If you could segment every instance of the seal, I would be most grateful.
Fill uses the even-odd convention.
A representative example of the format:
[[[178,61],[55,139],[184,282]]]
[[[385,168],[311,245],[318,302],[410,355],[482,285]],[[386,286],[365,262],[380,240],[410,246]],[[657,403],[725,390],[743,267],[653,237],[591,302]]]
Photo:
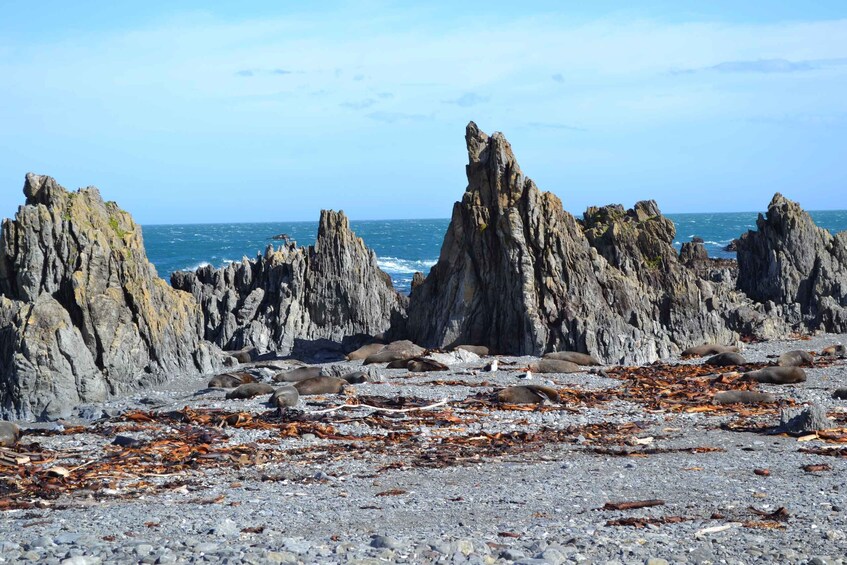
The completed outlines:
[[[331,394],[342,393],[349,384],[346,380],[337,377],[319,376],[297,382],[293,385],[297,390],[300,396]]]
[[[827,347],[822,350],[821,355],[830,357],[834,357],[843,358],[847,357],[847,349],[844,345],[840,344],[835,344]]]
[[[747,364],[747,360],[743,356],[738,353],[730,352],[720,353],[710,358],[704,362],[705,365],[712,366],[720,366],[722,367],[743,365]]]
[[[364,383],[369,381],[369,376],[367,372],[361,371],[357,371],[348,373],[341,376],[342,379],[346,381],[350,384],[359,384]]]
[[[548,353],[543,356],[546,359],[550,359],[568,361],[583,366],[597,366],[602,365],[593,356],[583,353],[568,351],[560,351],[558,352],[552,352]]]
[[[453,348],[455,349],[459,349],[473,353],[481,357],[489,356],[490,352],[489,348],[485,346],[471,345],[459,345]]]
[[[346,357],[347,361],[363,360],[370,356],[375,354],[382,350],[386,344],[376,343],[365,345],[350,353]]]
[[[296,406],[299,402],[300,393],[294,385],[286,385],[275,390],[269,398],[269,403],[270,405],[279,409],[284,409]]]
[[[581,372],[582,370],[578,364],[569,361],[553,359],[540,359],[542,360],[530,364],[527,372],[532,372],[541,374],[548,373],[572,373]]]
[[[232,390],[226,395],[226,399],[248,399],[260,395],[274,392],[274,388],[270,384],[253,382],[243,384]]]
[[[780,356],[777,362],[777,366],[788,367],[814,366],[814,357],[809,352],[800,350],[794,350],[785,353]]]
[[[207,388],[234,388],[246,383],[255,382],[255,378],[251,374],[244,372],[239,372],[237,373],[226,373],[214,376],[207,384]]]
[[[743,390],[731,390],[729,391],[722,391],[715,394],[712,400],[714,404],[722,405],[725,404],[754,404],[775,403],[778,399],[772,394],[755,391]]]
[[[273,382],[288,382],[292,383],[320,376],[321,372],[321,367],[311,366],[304,367],[300,367],[286,372],[278,373],[273,377]]]
[[[424,349],[407,340],[402,340],[393,342],[385,346],[378,352],[367,357],[363,362],[364,365],[379,363],[389,363],[393,361],[413,358],[425,354]]]
[[[239,363],[249,363],[260,356],[256,347],[248,346],[240,350],[230,351],[225,351],[226,354],[230,356],[235,358]]]
[[[4,420],[0,420],[0,447],[12,447],[18,442],[22,434],[20,427],[13,423]]]
[[[446,365],[437,361],[420,357],[412,358],[407,362],[406,367],[409,371],[417,373],[424,372],[446,371],[450,368]]]
[[[683,351],[681,355],[683,358],[690,357],[704,357],[712,355],[716,355],[722,353],[738,353],[739,351],[738,347],[732,346],[726,346],[708,343],[698,346],[689,348]]]
[[[541,404],[548,401],[555,402],[559,401],[558,391],[550,387],[539,385],[521,385],[519,386],[512,386],[501,390],[495,395],[498,402],[506,404]]]
[[[747,380],[753,380],[760,383],[771,384],[791,384],[803,382],[807,381],[805,372],[802,368],[796,367],[784,367],[776,366],[774,367],[768,367],[755,371],[747,372],[743,374],[743,378]]]

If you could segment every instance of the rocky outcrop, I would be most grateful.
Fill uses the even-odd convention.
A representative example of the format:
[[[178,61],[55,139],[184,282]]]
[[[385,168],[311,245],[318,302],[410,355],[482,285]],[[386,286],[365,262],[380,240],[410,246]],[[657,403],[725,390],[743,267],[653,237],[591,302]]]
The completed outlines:
[[[538,355],[554,349],[589,352],[605,362],[643,363],[678,352],[679,348],[706,341],[728,342],[738,338],[722,316],[712,283],[683,268],[672,245],[675,232],[672,222],[661,215],[654,201],[640,202],[629,212],[619,205],[588,209],[582,223],[564,211],[560,200],[553,194],[542,192],[521,172],[506,138],[498,132],[489,137],[470,122],[466,132],[469,160],[467,168],[468,186],[461,202],[456,202],[439,260],[424,281],[416,276],[409,306],[408,337],[424,346],[445,347],[460,344],[484,345],[499,353]]]
[[[160,278],[146,257],[140,228],[114,202],[104,202],[96,188],[86,188],[70,194],[50,177],[28,174],[24,186],[26,204],[19,209],[14,220],[3,220],[0,244],[0,413],[19,418],[40,418],[64,415],[76,404],[102,400],[107,396],[140,386],[158,383],[171,374],[211,370],[216,359],[212,348],[197,337],[203,320],[192,296],[173,290]]]
[[[811,328],[840,333],[847,332],[847,231],[835,235],[815,225],[811,217],[798,204],[777,193],[770,203],[766,217],[760,214],[757,223],[757,231],[749,231],[738,240],[737,247],[738,272],[737,286],[754,300],[763,303],[770,302],[782,308],[790,322],[799,323]]]
[[[353,349],[372,336],[383,333],[393,325],[400,332],[404,326],[406,299],[394,290],[389,276],[378,268],[375,254],[350,229],[348,219],[342,212],[322,211],[315,246],[298,248],[293,241],[275,249],[269,246],[264,255],[219,269],[204,267],[194,272],[179,272],[172,274],[172,286],[192,293],[201,305],[204,316],[203,337],[228,350],[254,345],[260,352],[273,351],[284,354],[338,348]]]

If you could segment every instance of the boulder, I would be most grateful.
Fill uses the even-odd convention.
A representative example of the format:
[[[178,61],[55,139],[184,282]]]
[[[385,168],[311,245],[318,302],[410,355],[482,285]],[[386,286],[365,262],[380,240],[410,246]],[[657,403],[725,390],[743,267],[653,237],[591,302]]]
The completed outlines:
[[[0,241],[0,414],[19,419],[65,417],[77,405],[104,400],[111,395],[160,383],[172,375],[208,372],[220,363],[220,351],[201,340],[202,313],[191,295],[173,289],[158,276],[152,264],[147,260],[140,227],[113,202],[104,202],[96,187],[69,193],[51,177],[27,174],[24,189],[26,201],[14,218],[3,220]]]
[[[263,255],[218,269],[206,266],[194,272],[174,272],[170,278],[174,288],[190,292],[202,307],[203,316],[202,337],[226,349],[254,347],[261,353],[272,351],[285,355],[295,352],[308,354],[327,349],[350,350],[387,331],[392,325],[401,332],[405,318],[406,298],[395,291],[388,275],[378,268],[375,254],[350,229],[345,213],[323,210],[321,214],[315,246],[297,247],[295,242],[288,242],[278,248],[268,247]]]

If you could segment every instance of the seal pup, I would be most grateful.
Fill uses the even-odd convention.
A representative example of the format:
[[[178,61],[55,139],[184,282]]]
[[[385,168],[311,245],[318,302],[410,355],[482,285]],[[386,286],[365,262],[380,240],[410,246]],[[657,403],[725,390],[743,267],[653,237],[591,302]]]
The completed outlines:
[[[784,353],[780,356],[777,362],[778,366],[789,367],[814,366],[814,357],[809,352],[800,350],[795,350]]]
[[[459,349],[473,353],[481,357],[489,356],[490,352],[489,348],[485,346],[471,345],[459,345],[453,348],[455,349]]]
[[[529,364],[529,370],[533,372],[542,374],[547,373],[574,373],[583,371],[580,366],[575,363],[569,361],[553,359],[541,359],[540,361]]]
[[[255,382],[255,378],[251,374],[244,372],[240,372],[236,373],[227,373],[216,375],[208,382],[207,387],[210,388],[234,388],[246,383]]]
[[[720,353],[710,358],[704,362],[705,365],[712,366],[738,366],[747,364],[747,360],[743,356],[738,353],[732,352],[727,352],[723,353]]]
[[[847,357],[847,349],[844,345],[840,344],[834,344],[836,345],[829,346],[823,349],[821,353],[822,356],[835,357],[843,358]]]
[[[320,376],[321,372],[321,367],[311,366],[301,367],[274,375],[273,380],[275,382],[296,382]]]
[[[685,358],[692,357],[704,357],[712,355],[716,355],[722,353],[738,353],[740,348],[733,346],[726,346],[708,343],[702,345],[689,348],[685,350],[681,353],[681,357]]]
[[[558,392],[553,388],[541,385],[522,385],[518,386],[511,386],[501,390],[495,395],[498,402],[506,404],[541,404],[548,401],[555,403],[559,401]]]
[[[270,384],[253,382],[254,383],[245,383],[232,390],[226,395],[226,399],[247,399],[264,394],[272,393],[274,389]]]
[[[376,343],[371,344],[365,345],[346,355],[347,361],[363,360],[370,356],[375,354],[382,350],[386,344]]]
[[[300,396],[304,396],[342,393],[349,384],[347,381],[341,378],[324,376],[319,376],[297,382],[293,385],[297,390]]]
[[[593,356],[583,353],[568,351],[560,351],[547,353],[543,357],[546,359],[550,359],[568,361],[583,366],[597,366],[602,365]]]
[[[357,371],[345,374],[340,377],[345,380],[350,384],[359,384],[369,382],[370,378],[369,374],[363,371]]]
[[[714,395],[712,400],[713,404],[752,404],[775,403],[777,400],[773,394],[746,390],[730,390],[718,392]]]
[[[417,357],[407,361],[406,368],[411,372],[428,372],[445,371],[449,370],[449,366],[434,360],[421,357]]]
[[[300,396],[299,392],[295,386],[291,385],[286,385],[277,389],[272,393],[269,399],[269,404],[281,410],[284,409],[293,407],[298,404]]]
[[[4,420],[0,420],[0,447],[11,447],[17,444],[22,434],[20,427],[13,423]]]
[[[753,380],[760,383],[769,384],[792,384],[806,381],[806,375],[804,369],[797,367],[784,367],[777,366],[773,367],[768,367],[755,371],[745,372],[742,377],[747,380]]]

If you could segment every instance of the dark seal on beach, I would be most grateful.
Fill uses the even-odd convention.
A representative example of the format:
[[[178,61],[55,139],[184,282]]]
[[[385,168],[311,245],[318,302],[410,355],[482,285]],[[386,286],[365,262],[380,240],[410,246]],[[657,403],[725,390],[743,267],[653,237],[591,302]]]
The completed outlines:
[[[471,345],[459,345],[453,348],[457,350],[459,349],[473,353],[481,357],[489,356],[490,352],[489,348],[485,346]]]
[[[363,363],[365,365],[377,363],[388,363],[395,361],[409,359],[423,355],[425,353],[425,349],[407,340],[401,340],[389,344],[385,346],[378,352],[367,357]]]
[[[829,346],[823,349],[821,353],[822,356],[843,358],[847,357],[847,349],[844,345],[840,344],[834,344],[836,345]]]
[[[345,388],[349,385],[348,381],[341,378],[325,376],[319,376],[297,382],[293,385],[301,396],[319,395],[328,394],[335,394],[343,392]]]
[[[715,344],[703,344],[703,345],[692,347],[685,350],[681,353],[682,358],[693,357],[703,357],[725,353],[738,353],[739,351],[738,347],[732,346],[726,346]]]
[[[787,367],[791,367],[814,366],[814,357],[809,352],[800,350],[794,350],[785,353],[780,356],[777,362],[778,366]]]
[[[727,352],[725,353],[721,353],[714,356],[705,361],[704,364],[710,366],[720,366],[724,367],[729,366],[738,366],[747,364],[746,359],[738,353]]]
[[[806,382],[806,375],[803,369],[798,367],[784,367],[776,366],[774,367],[768,367],[755,371],[744,373],[743,378],[749,380],[753,380],[760,383],[769,384],[790,384]]]
[[[531,363],[529,366],[529,370],[534,373],[544,374],[547,373],[574,373],[584,371],[581,367],[575,363],[568,361],[553,359],[541,359],[540,361]]]
[[[363,360],[381,351],[385,346],[385,344],[377,343],[365,345],[358,349],[347,354],[346,357],[347,361]]]
[[[226,373],[214,376],[210,380],[207,385],[208,388],[234,388],[246,383],[255,382],[255,378],[251,374],[244,372],[237,373]]]
[[[260,395],[274,392],[274,388],[270,384],[253,382],[244,384],[241,385],[231,391],[226,395],[226,399],[248,399]]]
[[[363,371],[357,371],[345,374],[339,377],[346,381],[350,384],[360,384],[364,383],[369,382],[370,378],[369,374]]]
[[[561,351],[544,354],[544,358],[557,360],[568,361],[583,366],[597,366],[601,365],[593,356],[583,353],[568,351]]]
[[[300,367],[289,371],[276,374],[273,378],[273,382],[296,382],[320,376],[321,372],[321,367],[309,366],[311,367]]]
[[[541,404],[548,401],[553,402],[559,402],[558,392],[554,389],[550,387],[539,385],[523,385],[521,386],[513,386],[500,390],[496,396],[498,402],[506,404]]]
[[[286,385],[275,390],[269,399],[269,404],[274,407],[281,409],[290,408],[295,406],[298,404],[300,395],[296,387],[292,385]]]
[[[11,422],[0,420],[0,447],[13,447],[18,441],[22,434],[21,429],[15,424]]]
[[[718,405],[729,404],[754,404],[775,403],[777,400],[774,395],[767,393],[745,390],[732,390],[730,391],[722,391],[715,394],[713,398],[713,403]]]

